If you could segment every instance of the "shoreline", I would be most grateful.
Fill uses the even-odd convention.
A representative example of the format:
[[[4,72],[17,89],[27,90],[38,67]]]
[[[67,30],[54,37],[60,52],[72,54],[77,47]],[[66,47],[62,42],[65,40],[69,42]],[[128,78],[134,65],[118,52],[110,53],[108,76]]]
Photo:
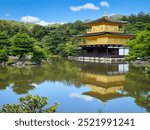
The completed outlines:
[[[119,63],[117,64],[121,63],[125,63],[132,64],[136,66],[137,64],[140,68],[140,66],[145,66],[150,65],[150,63],[147,59],[147,61],[138,60],[134,61],[130,61],[130,62],[125,60],[125,58],[104,58],[100,57],[102,58],[98,57],[77,57],[72,56],[68,57],[69,60],[73,60],[82,62],[86,62],[99,63],[111,63],[109,64],[114,63]]]

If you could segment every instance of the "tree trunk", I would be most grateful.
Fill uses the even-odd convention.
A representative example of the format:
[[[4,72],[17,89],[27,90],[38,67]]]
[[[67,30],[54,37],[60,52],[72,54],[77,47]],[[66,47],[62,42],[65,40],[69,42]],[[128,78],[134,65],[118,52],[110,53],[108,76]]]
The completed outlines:
[[[21,53],[19,59],[19,60],[22,59],[23,56],[24,54],[25,53]]]

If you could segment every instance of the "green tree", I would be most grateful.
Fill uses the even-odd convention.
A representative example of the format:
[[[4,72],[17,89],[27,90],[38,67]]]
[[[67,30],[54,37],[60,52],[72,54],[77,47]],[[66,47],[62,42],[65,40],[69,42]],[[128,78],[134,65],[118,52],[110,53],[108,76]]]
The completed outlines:
[[[61,31],[63,30],[61,30],[58,28],[53,30],[41,40],[45,43],[46,43],[46,47],[48,50],[50,52],[54,54],[58,54],[57,49],[58,45],[65,42],[66,41],[65,34]]]
[[[34,25],[31,31],[33,35],[33,36],[36,40],[41,41],[41,39],[45,36],[46,32],[45,31],[45,27],[44,27],[40,25]]]
[[[143,31],[144,30],[146,25],[150,23],[150,15],[148,14],[143,13],[145,12],[141,12],[137,15],[132,14],[128,16],[123,16],[121,19],[121,20],[126,21],[130,22],[128,23],[130,24],[125,25],[125,32],[128,33],[134,33],[135,34],[139,31]]]
[[[75,56],[77,53],[77,49],[78,45],[76,44],[71,44],[71,42],[67,42],[65,45],[64,51],[65,51],[66,56]]]
[[[8,49],[10,45],[10,40],[9,42],[8,35],[6,33],[2,32],[0,32],[0,63],[5,62],[7,61],[8,57]]]
[[[55,32],[51,32],[51,34],[46,35],[42,40],[42,46],[44,46],[45,50],[46,48],[48,52],[51,53],[56,54],[57,51],[56,51],[58,44],[60,44],[62,41],[61,36],[58,35],[60,34],[55,34]]]
[[[33,59],[33,61],[38,63],[39,65],[43,59],[44,60],[45,60],[47,56],[45,50],[38,46],[34,46],[33,53],[32,61]]]
[[[8,104],[3,106],[1,110],[1,112],[6,113],[51,113],[56,112],[57,106],[58,108],[58,103],[56,103],[52,106],[46,109],[43,109],[48,102],[48,99],[45,97],[41,97],[37,96],[27,95],[26,97],[22,97],[18,100],[21,101],[17,104],[11,104],[13,105]]]
[[[150,24],[147,24],[145,28],[147,31],[150,31]]]
[[[0,32],[0,49],[8,48],[10,44],[9,38],[7,34],[3,32]]]
[[[25,26],[27,25],[21,25],[19,28],[19,33],[23,33],[27,34],[31,36],[31,34],[32,36],[31,31],[29,31],[27,27]]]
[[[142,31],[138,33],[135,39],[129,41],[127,45],[128,46],[130,50],[129,55],[127,58],[129,60],[136,60],[138,58],[146,58],[150,56],[150,32],[146,27],[145,31]]]
[[[73,56],[77,55],[77,49],[78,45],[74,43],[72,42],[74,41],[69,41],[65,44],[59,44],[58,49],[60,55],[63,56],[67,57],[68,56]]]
[[[29,36],[33,37],[37,40],[35,40],[36,44],[36,46],[38,41],[38,46],[45,50],[48,54],[50,54],[57,55],[61,53],[62,55],[62,50],[59,49],[61,45],[66,46],[66,51],[68,50],[67,48],[71,48],[70,46],[65,43],[72,41],[72,40],[74,37],[74,35],[78,35],[83,34],[86,32],[87,27],[85,26],[82,25],[84,24],[80,21],[77,21],[73,23],[59,24],[44,26],[26,23],[23,23],[14,21],[0,20],[0,31],[6,32],[6,33],[10,39],[12,39],[10,50],[12,51],[8,53],[11,55],[15,55],[15,56],[19,55],[20,57],[21,58],[33,51],[29,51],[34,48],[29,45],[31,45],[29,41],[30,37]],[[73,44],[77,44],[79,40],[75,40],[77,41]],[[26,42],[27,42],[30,44],[26,44]]]
[[[0,50],[0,63],[5,62],[6,62],[8,58],[8,54],[7,54],[6,50]]]
[[[13,39],[13,43],[11,47],[12,53],[15,55],[19,55],[19,59],[20,59],[26,55],[31,52],[33,52],[33,48],[34,46],[35,40],[28,35],[24,33],[23,34],[19,34],[15,35]]]

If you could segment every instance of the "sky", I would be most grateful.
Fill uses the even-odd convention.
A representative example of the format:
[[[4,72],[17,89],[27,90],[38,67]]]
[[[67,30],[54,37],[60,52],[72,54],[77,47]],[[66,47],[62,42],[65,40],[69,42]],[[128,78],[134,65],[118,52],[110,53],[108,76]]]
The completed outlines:
[[[73,22],[77,20],[82,20],[89,19],[93,20],[101,17],[105,14],[111,15],[116,14],[128,15],[133,14],[137,14],[142,11],[146,13],[150,13],[150,0],[0,0],[0,19],[10,20],[14,20],[18,21],[36,23],[42,25],[52,24],[55,23],[59,23],[61,24],[69,22]]]

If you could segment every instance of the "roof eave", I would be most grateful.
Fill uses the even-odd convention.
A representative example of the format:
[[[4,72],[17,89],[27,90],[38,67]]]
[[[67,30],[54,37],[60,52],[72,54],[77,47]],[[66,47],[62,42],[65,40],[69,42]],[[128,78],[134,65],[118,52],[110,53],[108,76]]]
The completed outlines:
[[[129,23],[127,22],[110,22],[106,21],[96,22],[92,21],[94,22],[84,23],[83,24],[83,25],[88,26],[92,25],[93,24],[101,23],[104,22],[116,24],[120,24],[124,25]]]
[[[135,37],[135,35],[134,34],[130,34],[120,33],[116,34],[118,33],[103,32],[104,33],[93,33],[89,34],[79,35],[76,37],[82,37],[80,38],[85,37],[93,37],[91,36],[95,37],[94,36],[107,35],[108,34],[113,35],[117,35],[120,36],[118,35],[122,36],[120,35],[130,37]]]

